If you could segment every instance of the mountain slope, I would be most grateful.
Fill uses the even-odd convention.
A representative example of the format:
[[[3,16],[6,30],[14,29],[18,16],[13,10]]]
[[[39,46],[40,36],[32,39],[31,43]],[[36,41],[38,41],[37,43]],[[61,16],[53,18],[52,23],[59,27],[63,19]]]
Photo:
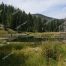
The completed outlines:
[[[33,16],[40,17],[44,19],[45,19],[49,20],[53,18],[40,14],[32,14]]]
[[[24,13],[26,12],[19,9],[20,8],[17,9],[12,6],[8,5],[2,3],[0,6],[0,12],[1,10],[0,15],[0,24],[3,24],[5,29],[9,28],[16,31],[21,32],[58,32],[59,30],[59,26],[63,24],[64,22],[64,20],[62,19],[57,19],[53,18],[40,14],[29,14],[31,13],[28,14]],[[17,28],[19,25],[20,27],[17,29]]]

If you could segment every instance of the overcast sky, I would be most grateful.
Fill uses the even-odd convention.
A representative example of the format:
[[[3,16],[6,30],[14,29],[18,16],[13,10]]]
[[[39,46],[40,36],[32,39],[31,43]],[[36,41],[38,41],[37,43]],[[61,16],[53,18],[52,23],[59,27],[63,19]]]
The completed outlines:
[[[2,3],[13,5],[15,7],[20,8],[20,9],[25,11],[26,13],[30,13],[29,12],[33,14],[38,13],[48,16],[56,18],[66,18],[66,0],[0,0],[0,3],[4,2]]]

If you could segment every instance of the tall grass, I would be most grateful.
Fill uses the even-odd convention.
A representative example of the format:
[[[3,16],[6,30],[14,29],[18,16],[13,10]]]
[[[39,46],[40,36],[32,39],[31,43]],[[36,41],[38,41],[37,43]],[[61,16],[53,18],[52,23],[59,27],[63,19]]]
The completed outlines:
[[[15,43],[15,45],[12,41],[11,44],[0,47],[0,66],[66,66],[66,60],[65,62],[66,56],[66,44],[61,43],[63,42],[55,41],[47,41],[45,42],[39,42],[41,44],[38,44],[38,42],[37,43],[38,45],[35,46],[34,44],[29,42],[28,43],[22,42],[24,43],[17,43],[19,44]],[[14,51],[14,54],[11,55],[4,60],[2,60],[2,58],[11,52]]]

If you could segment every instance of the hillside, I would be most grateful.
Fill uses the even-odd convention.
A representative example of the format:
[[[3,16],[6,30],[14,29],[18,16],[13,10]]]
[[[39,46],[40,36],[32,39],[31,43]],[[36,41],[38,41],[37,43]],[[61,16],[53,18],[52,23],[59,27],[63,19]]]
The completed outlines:
[[[41,14],[40,14],[32,14],[33,16],[40,17],[43,19],[49,20],[54,18],[52,18]]]
[[[66,18],[62,19],[59,19],[51,17],[46,16],[38,13],[39,14],[31,14],[34,16],[39,17],[46,20],[54,20],[52,19],[57,20],[59,20],[64,22],[65,20],[66,22]]]
[[[28,14],[24,13],[26,12],[19,9],[20,8],[17,9],[12,6],[8,5],[2,3],[1,5],[0,3],[0,24],[3,24],[5,29],[9,28],[15,31],[22,32],[56,32],[63,31],[64,30],[63,26],[60,25],[62,25],[64,23],[64,19],[57,19],[53,18],[40,14],[29,14],[31,13]],[[58,26],[62,26],[60,27]]]
[[[52,28],[51,26],[53,25],[53,26],[56,26],[57,27],[57,29],[60,29],[58,31],[55,31],[56,32],[60,31],[60,32],[66,32],[64,29],[66,29],[66,27],[65,28],[63,24],[65,24],[66,21],[66,19],[57,19],[57,18],[52,18],[52,17],[49,17],[41,14],[32,14],[33,16],[40,17],[42,19],[42,22],[43,20],[45,21],[43,23],[45,23],[47,26],[49,26],[49,29],[50,27]],[[50,32],[55,32],[50,30]],[[51,24],[51,23],[54,23],[54,24]],[[51,24],[50,26],[48,24]],[[57,24],[56,22],[58,22]],[[58,23],[60,23],[58,24]],[[53,29],[53,30],[55,30]],[[46,23],[45,22],[46,22]],[[56,24],[55,24],[56,23]]]

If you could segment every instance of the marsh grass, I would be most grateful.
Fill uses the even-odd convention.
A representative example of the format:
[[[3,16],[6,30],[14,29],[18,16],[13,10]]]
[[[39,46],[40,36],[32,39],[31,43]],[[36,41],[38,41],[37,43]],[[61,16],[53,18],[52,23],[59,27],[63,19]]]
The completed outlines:
[[[0,48],[0,66],[66,66],[66,61],[65,63],[66,55],[66,44],[61,43],[63,42],[55,41],[46,41],[42,42],[38,42],[34,43],[28,42],[10,42],[10,44],[5,43],[7,44],[6,45],[1,47]],[[13,54],[4,60],[2,60],[2,58],[11,52],[14,51],[15,51],[14,54]],[[34,45],[35,44],[37,45]]]

